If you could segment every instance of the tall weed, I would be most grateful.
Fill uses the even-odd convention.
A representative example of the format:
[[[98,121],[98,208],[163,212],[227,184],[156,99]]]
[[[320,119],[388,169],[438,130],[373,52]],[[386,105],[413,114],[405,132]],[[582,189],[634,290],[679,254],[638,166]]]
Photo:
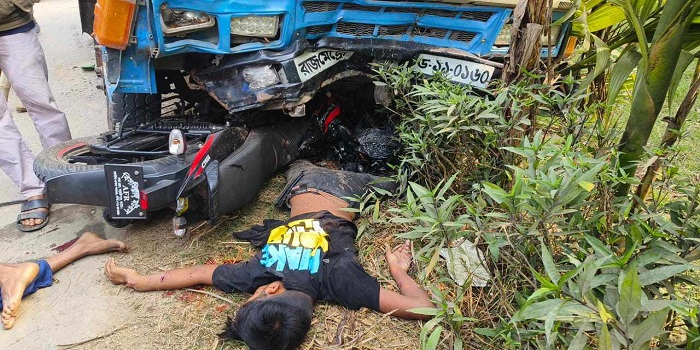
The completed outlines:
[[[379,79],[395,89],[393,112],[403,117],[398,130],[406,150],[398,177],[406,195],[380,216],[376,196],[367,198],[361,210],[375,219],[401,228],[399,236],[415,241],[422,280],[430,286],[437,309],[420,311],[436,317],[425,325],[421,337],[424,348],[482,348],[487,347],[539,349],[569,348],[643,349],[660,343],[667,347],[698,348],[698,303],[679,292],[699,283],[693,276],[694,261],[700,258],[700,187],[697,180],[677,182],[670,175],[663,178],[666,186],[657,186],[655,196],[643,206],[634,206],[632,200],[614,198],[612,189],[617,184],[634,181],[616,166],[618,156],[613,146],[617,136],[614,123],[587,117],[592,114],[581,108],[581,94],[573,94],[570,77],[546,86],[525,81],[516,85],[497,87],[493,95],[453,85],[441,77],[427,78],[418,75],[409,66],[385,66],[377,69]],[[440,254],[444,248],[452,247],[470,239],[482,252],[491,277],[489,286],[480,289],[455,282]],[[503,107],[533,112],[527,119],[509,120]]]

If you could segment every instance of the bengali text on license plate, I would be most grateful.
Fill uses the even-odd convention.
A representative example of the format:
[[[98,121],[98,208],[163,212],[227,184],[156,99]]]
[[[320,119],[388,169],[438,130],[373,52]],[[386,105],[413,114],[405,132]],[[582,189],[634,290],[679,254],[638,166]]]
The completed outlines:
[[[453,81],[462,83],[478,87],[486,87],[494,75],[495,68],[487,65],[461,60],[425,54],[420,54],[416,62],[416,66],[418,70],[426,74],[432,75],[438,71],[442,71],[447,78]]]
[[[341,61],[348,60],[352,56],[353,52],[343,51],[328,49],[324,49],[320,50],[307,52],[293,59],[300,79],[303,83]]]

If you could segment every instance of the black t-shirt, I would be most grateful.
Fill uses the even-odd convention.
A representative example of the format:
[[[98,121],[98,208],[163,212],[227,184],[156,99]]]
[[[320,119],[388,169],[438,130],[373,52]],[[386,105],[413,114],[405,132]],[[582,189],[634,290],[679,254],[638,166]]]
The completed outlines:
[[[266,220],[263,226],[256,226],[249,230],[234,234],[238,238],[249,240],[256,246],[262,246],[262,251],[248,261],[242,263],[221,265],[213,272],[213,285],[225,292],[239,291],[252,293],[260,286],[281,280],[287,289],[304,292],[316,300],[323,300],[336,302],[350,309],[365,307],[379,311],[379,284],[375,279],[366,273],[357,260],[356,256],[357,250],[354,245],[357,228],[353,223],[324,211],[296,216],[285,222]]]

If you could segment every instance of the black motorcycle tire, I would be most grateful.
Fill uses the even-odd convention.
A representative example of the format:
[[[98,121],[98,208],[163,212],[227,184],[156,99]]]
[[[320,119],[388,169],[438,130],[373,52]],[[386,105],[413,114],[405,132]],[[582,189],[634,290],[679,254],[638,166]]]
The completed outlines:
[[[122,127],[133,127],[153,120],[160,117],[161,113],[161,94],[126,93],[114,92],[110,101],[107,96],[107,118],[109,130],[115,130],[117,124],[122,123],[127,113],[129,116]]]
[[[40,180],[45,181],[59,176],[68,175],[79,172],[91,171],[104,169],[104,165],[73,164],[68,162],[68,157],[81,154],[89,149],[88,145],[96,143],[97,140],[95,136],[81,138],[75,139],[58,144],[45,150],[38,155],[34,163],[34,171]],[[161,168],[177,163],[178,157],[174,155],[167,155],[159,158],[140,162],[128,163],[134,165],[139,165],[144,167],[151,166]],[[188,149],[188,154],[197,152],[197,149],[193,148]]]

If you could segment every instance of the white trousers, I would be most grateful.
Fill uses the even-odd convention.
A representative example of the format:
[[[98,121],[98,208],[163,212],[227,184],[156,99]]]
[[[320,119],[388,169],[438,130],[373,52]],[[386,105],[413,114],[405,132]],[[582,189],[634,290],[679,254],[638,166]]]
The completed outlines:
[[[15,92],[22,103],[26,108],[40,137],[41,144],[45,148],[70,139],[71,137],[65,114],[58,109],[48,83],[48,71],[43,50],[40,44],[35,30],[30,30],[19,34],[0,36],[0,69],[9,79]],[[25,198],[42,194],[45,190],[44,185],[37,177],[33,171],[34,156],[24,141],[12,118],[11,112],[4,95],[0,94],[0,167],[19,188],[21,193]]]

